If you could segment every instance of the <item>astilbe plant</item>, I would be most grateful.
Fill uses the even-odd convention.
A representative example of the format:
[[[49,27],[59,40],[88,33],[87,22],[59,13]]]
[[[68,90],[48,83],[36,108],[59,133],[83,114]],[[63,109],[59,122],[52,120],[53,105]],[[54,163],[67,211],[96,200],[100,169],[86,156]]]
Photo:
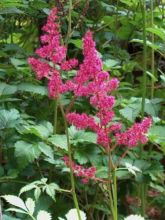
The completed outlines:
[[[151,118],[144,118],[141,123],[136,123],[130,128],[122,132],[122,124],[114,122],[115,113],[113,110],[115,103],[115,97],[111,94],[119,87],[119,82],[117,78],[111,78],[109,73],[103,70],[103,63],[96,49],[94,39],[93,41],[92,32],[88,30],[83,39],[83,54],[84,58],[82,63],[78,67],[78,60],[74,58],[69,60],[66,59],[67,49],[61,42],[61,38],[57,14],[57,9],[53,8],[48,17],[46,25],[42,28],[45,33],[41,38],[42,47],[36,50],[37,58],[29,58],[29,63],[36,74],[37,79],[41,80],[44,77],[48,79],[48,86],[49,98],[57,100],[64,118],[68,147],[68,156],[64,156],[63,160],[70,169],[70,173],[73,199],[78,213],[79,219],[81,219],[78,203],[75,191],[74,175],[81,178],[83,183],[87,184],[89,180],[98,181],[102,181],[96,177],[96,168],[92,167],[86,168],[75,163],[72,159],[67,123],[72,124],[78,129],[89,129],[97,134],[97,143],[99,147],[101,147],[108,156],[109,160],[108,165],[108,178],[105,182],[108,187],[111,213],[114,220],[117,220],[118,216],[117,207],[117,188],[116,171],[118,164],[115,164],[112,158],[112,154],[115,149],[120,146],[125,147],[126,151],[121,157],[122,160],[128,151],[139,144],[144,144],[148,141],[146,136],[152,122]],[[60,95],[66,92],[71,92],[73,95],[72,105],[74,100],[79,97],[84,97],[88,100],[90,104],[95,110],[95,115],[93,116],[84,113],[70,112],[71,107],[65,111],[60,102]],[[64,81],[62,78],[62,72],[74,69],[76,66],[77,68],[76,75],[71,79]]]

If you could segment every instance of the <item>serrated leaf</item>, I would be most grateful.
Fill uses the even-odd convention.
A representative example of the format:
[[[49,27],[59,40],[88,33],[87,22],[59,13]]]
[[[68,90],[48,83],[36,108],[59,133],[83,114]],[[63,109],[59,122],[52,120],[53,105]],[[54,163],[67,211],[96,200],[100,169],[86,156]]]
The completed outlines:
[[[18,213],[26,214],[28,213],[24,211],[21,209],[13,208],[9,208],[5,211],[10,211]]]
[[[123,117],[132,122],[134,122],[136,118],[140,112],[140,108],[141,108],[139,104],[133,104],[129,106],[128,106],[125,108],[121,110],[119,110],[120,113]]]
[[[148,47],[149,47],[157,51],[159,48],[159,46],[155,44],[148,40],[147,39],[147,43],[146,41]],[[130,41],[132,42],[136,42],[142,44],[143,44],[143,40],[139,39],[134,39]]]
[[[29,83],[22,83],[18,85],[17,84],[17,89],[20,91],[24,92],[28,92],[36,94],[45,96],[46,95],[48,94],[47,89],[45,86],[42,86]]]
[[[54,135],[49,138],[48,139],[49,143],[50,142],[57,147],[65,150],[69,150],[67,148],[67,140],[66,135]]]
[[[33,199],[29,198],[28,198],[25,203],[26,206],[30,214],[33,215],[35,207],[35,203]]]
[[[74,220],[72,219],[77,220],[79,219],[78,214],[76,209],[74,208],[75,209],[70,209],[66,215],[65,216],[67,220]],[[80,210],[80,212],[81,220],[87,220],[87,218],[85,212]]]
[[[51,213],[49,213],[45,211],[41,210],[38,212],[37,219],[38,220],[51,220],[52,218],[50,214]]]
[[[46,184],[48,180],[48,178],[42,178],[40,182],[44,184]]]
[[[20,195],[25,192],[29,191],[37,187],[32,183],[29,184],[21,188],[19,195]]]
[[[28,164],[33,162],[34,160],[38,158],[41,152],[39,148],[38,144],[32,144],[22,141],[18,141],[17,143],[16,141],[15,148],[15,155],[18,161],[18,163],[21,167],[22,168],[23,168],[28,165]]]
[[[86,142],[92,143],[96,143],[96,138],[97,140],[96,134],[92,132],[89,132],[77,130],[75,126],[71,126],[69,129],[69,135],[71,140],[70,141],[75,144],[77,143]]]
[[[5,195],[1,197],[4,198],[8,203],[12,205],[20,208],[26,211],[27,211],[27,209],[25,205],[25,204],[22,199],[16,196],[12,195]]]
[[[160,28],[157,26],[154,27],[146,28],[147,32],[148,30],[149,32],[154,34],[161,38],[164,42],[165,40],[165,30],[162,28]]]
[[[41,189],[38,187],[37,187],[34,192],[35,199],[38,200],[41,194]]]
[[[78,39],[72,39],[68,42],[74,44],[77,48],[82,49],[82,40]]]
[[[3,215],[3,220],[22,220],[20,218],[16,218],[12,216],[8,215]],[[10,210],[9,209],[9,211],[10,211]],[[12,210],[11,209],[11,211],[12,211]]]
[[[108,176],[108,168],[104,166],[105,167],[101,166],[103,167],[98,167],[96,173],[96,177],[101,178],[107,178]]]
[[[160,145],[161,149],[164,153],[165,155],[165,126],[158,125],[154,125],[154,126],[151,127],[153,128],[150,128],[148,136],[149,136],[149,140],[154,143],[156,143]]]
[[[30,133],[35,135],[42,139],[45,139],[49,137],[53,132],[53,127],[51,123],[49,122],[44,122],[42,123],[37,125],[25,126],[24,129],[23,133],[27,134]]]
[[[86,152],[80,151],[81,150],[77,151],[74,153],[74,158],[79,162],[77,163],[83,164],[87,163],[89,159],[87,156]]]
[[[0,85],[0,96],[4,95],[2,96],[6,95],[10,95],[14,94],[17,90],[17,86],[15,85],[11,85],[1,82]]]
[[[0,110],[0,129],[8,128],[12,128],[16,126],[19,122],[20,116],[19,112],[15,109],[6,110],[4,109],[2,110]]]
[[[51,159],[54,159],[54,153],[52,149],[49,145],[47,145],[44,143],[40,142],[39,144],[39,148],[43,154]]]
[[[138,167],[134,166],[131,164],[127,162],[125,162],[125,166],[128,170],[129,172],[136,176],[136,172],[141,172],[141,171]]]
[[[54,183],[50,183],[49,185],[46,185],[46,192],[54,201],[55,199],[55,191],[59,189],[59,186],[58,185]]]

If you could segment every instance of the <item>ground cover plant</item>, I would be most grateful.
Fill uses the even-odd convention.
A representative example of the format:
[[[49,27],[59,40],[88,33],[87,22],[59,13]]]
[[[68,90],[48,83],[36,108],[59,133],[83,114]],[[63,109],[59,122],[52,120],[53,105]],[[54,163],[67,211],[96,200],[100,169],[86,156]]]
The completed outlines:
[[[4,0],[0,3],[0,27],[2,34],[0,40],[0,74],[1,79],[0,86],[0,134],[1,138],[0,153],[0,179],[1,201],[0,218],[7,220],[23,219],[44,220],[55,219],[64,220],[107,219],[120,220],[164,219],[165,202],[164,179],[165,128],[164,121],[164,88],[165,82],[164,71],[165,41],[164,20],[165,2],[148,0],[130,1],[125,0],[111,1],[102,0],[72,1],[48,1],[42,0],[26,1],[18,0],[14,1]]]

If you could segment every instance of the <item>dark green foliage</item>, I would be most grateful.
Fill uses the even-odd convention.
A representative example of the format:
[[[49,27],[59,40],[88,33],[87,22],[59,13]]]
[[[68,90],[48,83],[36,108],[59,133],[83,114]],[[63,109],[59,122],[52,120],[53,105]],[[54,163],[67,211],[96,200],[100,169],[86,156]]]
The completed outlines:
[[[58,219],[59,216],[63,217],[68,210],[73,207],[73,201],[66,191],[63,195],[61,189],[70,190],[69,171],[64,164],[62,158],[67,152],[67,140],[65,134],[63,122],[60,112],[58,111],[57,134],[53,134],[54,102],[49,100],[47,94],[46,81],[38,82],[27,63],[27,58],[33,55],[35,50],[40,44],[39,37],[42,33],[41,28],[45,22],[50,8],[56,4],[59,9],[60,22],[63,39],[66,39],[68,19],[68,1],[61,1],[61,7],[59,1],[31,0],[1,0],[0,5],[0,104],[0,189],[1,195],[12,194],[18,195],[21,188],[27,186],[21,192],[25,200],[30,197],[37,200],[36,211],[45,210],[51,213],[54,220]],[[116,93],[117,100],[116,107],[116,121],[123,121],[125,125],[131,126],[133,122],[141,120],[142,116],[141,105],[142,100],[143,62],[143,48],[141,0],[120,0],[116,1],[104,0],[81,1],[73,0],[72,21],[72,34],[68,44],[69,51],[68,57],[77,56],[81,62],[82,37],[88,28],[93,30],[98,50],[102,55],[104,63],[104,70],[109,71],[111,76],[117,77],[121,80],[120,87]],[[136,203],[128,204],[127,197],[136,198],[138,185],[142,182],[146,183],[148,192],[156,192],[157,197],[149,197],[150,202],[146,211],[146,215],[152,207],[158,208],[161,215],[155,219],[164,219],[165,201],[164,176],[165,132],[165,114],[164,110],[165,86],[165,0],[160,1],[154,1],[154,27],[151,26],[151,14],[150,1],[146,1],[147,9],[147,20],[146,24],[147,38],[147,93],[145,99],[145,105],[144,114],[153,117],[153,125],[149,133],[149,143],[144,148],[144,153],[140,159],[140,148],[133,149],[125,158],[117,171],[119,187],[118,207],[122,218],[132,212],[139,212],[140,208]],[[73,156],[76,163],[86,166],[96,165],[98,178],[107,178],[107,159],[101,148],[96,147],[96,135],[89,131],[80,131],[71,125],[69,132]],[[102,183],[95,183],[91,181],[88,185],[83,185],[77,177],[76,184],[80,205],[90,219],[100,220],[109,215],[109,209],[107,203],[107,190]],[[77,111],[92,113],[95,112],[85,100],[77,99],[74,106]],[[14,220],[25,219],[22,214],[10,214],[6,212],[3,220]],[[118,161],[124,151],[122,147],[116,150],[116,156],[112,159]],[[71,96],[67,94],[62,97],[62,105],[67,106]],[[151,59],[152,49],[156,60]],[[68,76],[73,76],[74,72],[69,72]],[[7,205],[4,203],[2,208],[6,209]],[[152,69],[152,61],[154,66],[154,73]],[[152,88],[155,92],[152,97]],[[154,42],[151,40],[154,35]]]

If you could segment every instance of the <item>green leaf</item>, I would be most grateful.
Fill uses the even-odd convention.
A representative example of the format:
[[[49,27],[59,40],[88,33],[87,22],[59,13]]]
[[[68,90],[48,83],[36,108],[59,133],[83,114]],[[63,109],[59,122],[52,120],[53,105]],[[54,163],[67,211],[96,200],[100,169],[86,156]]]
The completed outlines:
[[[25,211],[27,211],[27,209],[25,205],[25,204],[22,199],[16,196],[12,195],[5,195],[0,197],[4,198],[9,204],[10,204],[14,206],[18,207],[24,210]]]
[[[72,39],[68,41],[70,42],[68,43],[70,43],[74,44],[77,48],[82,49],[82,40],[78,39]]]
[[[21,195],[21,194],[31,190],[35,188],[36,188],[35,184],[31,183],[21,188],[19,195]]]
[[[13,208],[9,208],[5,211],[10,211],[18,213],[26,214],[28,213],[22,210],[23,209]]]
[[[9,216],[9,215],[3,215],[3,220],[22,220],[20,218],[16,218],[12,216]],[[12,211],[12,210],[10,210],[8,209],[10,211]],[[13,211],[14,211],[14,210]],[[16,211],[15,211],[16,212]]]
[[[78,216],[76,208],[72,209],[70,209],[66,215],[65,214],[66,220],[74,220],[72,219],[77,220],[79,219]],[[81,220],[87,220],[85,212],[84,212],[80,210],[80,212]]]
[[[7,14],[23,14],[25,13],[21,10],[14,7],[12,8],[8,8],[0,9],[0,15]],[[11,7],[11,6],[10,5],[10,7]]]
[[[164,193],[165,191],[164,187],[161,186],[157,184],[155,184],[152,182],[151,181],[150,186],[156,190],[161,193]]]
[[[159,37],[164,41],[165,41],[165,30],[162,28],[160,28],[157,26],[153,27],[150,27],[146,29],[147,31],[154,34]]]
[[[17,143],[16,141],[15,148],[15,155],[17,159],[18,163],[19,164],[21,168],[23,168],[29,164],[30,163],[31,163],[40,156],[41,151],[40,150],[38,144],[32,144],[22,141],[18,141]]]
[[[45,144],[46,143],[40,142],[39,144],[39,148],[43,154],[51,159],[54,159],[54,152],[50,146]]]
[[[130,173],[126,170],[123,169],[123,170],[118,169],[116,172],[116,176],[120,179],[129,179],[130,177]]]
[[[68,150],[67,144],[67,140],[66,135],[54,135],[49,138],[48,139],[49,143],[50,142],[57,147],[65,150]]]
[[[121,0],[119,1],[125,4],[130,7],[136,6],[138,3],[136,0],[130,0],[132,1],[128,0]]]
[[[162,99],[160,99],[154,98],[156,99],[148,100],[150,99],[145,99],[145,112],[150,115],[155,117],[159,115],[158,114],[160,109],[160,104],[162,101]]]
[[[37,186],[34,192],[35,199],[38,200],[41,194],[41,189],[38,187]]]
[[[136,176],[136,172],[141,172],[141,171],[138,167],[134,166],[131,164],[127,162],[125,162],[125,166],[128,170],[129,172]]]
[[[29,83],[22,83],[18,85],[17,84],[17,89],[20,91],[24,92],[28,92],[44,96],[47,96],[48,95],[47,88],[44,86],[37,85]]]
[[[1,82],[0,83],[0,96],[6,95],[10,95],[14,94],[17,90],[17,86],[15,85],[11,85]]]
[[[158,81],[156,77],[155,78],[155,74],[154,76],[150,71],[146,71],[147,75],[150,76],[151,80],[152,78],[154,82],[157,82]]]
[[[108,168],[104,166],[105,167],[101,166],[103,167],[98,167],[96,173],[96,177],[101,178],[108,178]]]
[[[161,48],[157,45],[147,40],[147,46],[157,51],[157,50]],[[139,39],[134,39],[130,41],[133,42],[143,44],[143,40]]]
[[[46,192],[54,201],[55,199],[55,191],[59,189],[59,186],[58,185],[54,183],[49,183],[51,184],[46,185]]]
[[[74,153],[74,158],[79,162],[77,163],[83,164],[87,163],[89,160],[87,156],[86,152],[85,152],[78,150]]]
[[[23,59],[23,60],[15,58],[10,58],[10,60],[14,67],[18,70],[20,70],[18,69],[22,70],[20,69],[25,67],[21,67],[27,65],[27,61]]]
[[[111,68],[115,67],[119,65],[119,60],[109,59],[105,61],[104,60],[104,65],[103,69],[107,71],[113,69]]]
[[[139,115],[141,108],[139,104],[133,104],[131,105],[130,105],[125,108],[121,110],[119,110],[120,113],[123,117],[132,122],[134,122],[137,116]]]
[[[4,109],[5,110],[0,110],[0,129],[8,128],[12,128],[16,126],[20,121],[20,116],[19,112],[15,109],[6,110]]]
[[[18,91],[24,92],[28,92],[44,96],[47,96],[48,95],[47,88],[44,86],[39,85],[30,83],[22,83],[15,85],[11,85],[1,82],[0,83],[0,96],[5,95],[11,95],[17,92]]]
[[[41,210],[38,212],[37,219],[38,220],[51,220],[52,218],[50,214],[51,213],[49,213],[45,211]]]
[[[49,137],[53,132],[53,128],[51,123],[47,122],[45,122],[45,123],[37,125],[27,126],[24,127],[24,129],[23,133],[27,134],[30,133],[35,135],[42,139],[45,139]]]
[[[71,143],[75,143],[74,144],[87,142],[96,144],[96,140],[97,140],[96,134],[92,132],[88,132],[77,130],[75,126],[71,126],[69,129],[69,134]]]
[[[160,145],[161,149],[164,153],[165,155],[165,126],[157,125],[155,125],[150,128],[148,136],[149,136],[149,140],[154,143],[156,143]]]
[[[28,197],[25,203],[26,207],[27,207],[28,211],[31,215],[33,215],[35,207],[35,203],[33,199],[29,198]]]

